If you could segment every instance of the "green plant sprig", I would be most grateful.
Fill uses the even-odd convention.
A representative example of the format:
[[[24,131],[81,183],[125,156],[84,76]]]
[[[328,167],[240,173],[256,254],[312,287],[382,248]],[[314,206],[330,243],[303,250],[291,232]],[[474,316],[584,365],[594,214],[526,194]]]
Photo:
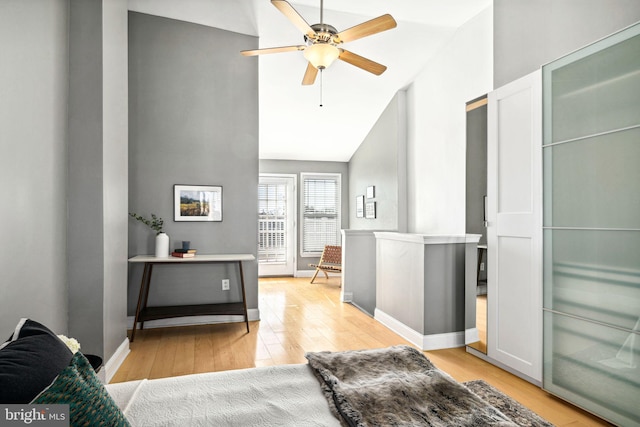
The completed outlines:
[[[142,216],[135,213],[129,213],[130,216],[148,226],[158,234],[162,233],[163,225],[163,219],[159,217],[158,218],[155,214],[151,214],[151,219],[148,219]]]

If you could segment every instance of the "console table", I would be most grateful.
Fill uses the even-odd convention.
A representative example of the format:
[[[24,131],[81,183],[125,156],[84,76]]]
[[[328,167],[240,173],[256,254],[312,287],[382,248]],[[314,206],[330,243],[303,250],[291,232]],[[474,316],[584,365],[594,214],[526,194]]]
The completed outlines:
[[[130,341],[133,342],[139,321],[141,330],[144,326],[144,321],[176,317],[208,315],[244,315],[246,327],[249,333],[249,324],[247,310],[242,262],[256,260],[253,254],[213,254],[211,255],[197,255],[191,258],[169,257],[163,258],[147,255],[140,255],[129,258],[128,263],[145,263],[141,281],[133,329]],[[241,302],[227,303],[148,307],[147,305],[153,268],[155,264],[174,265],[202,264],[205,263],[222,263],[237,264],[239,270],[242,300]]]

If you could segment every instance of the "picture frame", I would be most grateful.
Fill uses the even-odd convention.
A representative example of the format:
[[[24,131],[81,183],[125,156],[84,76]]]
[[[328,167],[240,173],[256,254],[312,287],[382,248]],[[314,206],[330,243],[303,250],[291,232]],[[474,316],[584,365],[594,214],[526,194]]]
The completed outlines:
[[[373,199],[375,196],[375,186],[368,186],[366,192],[367,199]]]
[[[199,222],[222,222],[222,186],[212,185],[176,185],[174,187],[174,221]]]
[[[367,202],[366,205],[366,218],[369,219],[375,219],[376,217],[376,202]]]
[[[364,195],[360,195],[356,196],[356,218],[362,218],[364,217],[364,213],[365,199]]]

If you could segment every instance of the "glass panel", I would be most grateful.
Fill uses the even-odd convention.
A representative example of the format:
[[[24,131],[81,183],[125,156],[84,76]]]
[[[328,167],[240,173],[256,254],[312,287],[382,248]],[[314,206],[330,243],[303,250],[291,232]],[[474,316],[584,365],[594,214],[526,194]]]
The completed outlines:
[[[573,142],[544,147],[544,192],[545,196],[544,225],[558,227],[566,226],[596,228],[633,228],[640,229],[640,168],[638,164],[640,157],[640,128],[628,130]]]
[[[640,228],[640,84],[640,25],[635,25],[543,67],[543,165],[544,264],[544,350],[543,387],[619,425],[640,425],[640,414],[637,409],[640,384]]]
[[[315,254],[320,255],[325,245],[340,245],[340,176],[336,174],[328,174],[315,176],[303,174],[303,227],[302,250],[303,254]]]
[[[638,412],[638,391],[640,387],[640,337],[637,332],[631,333],[552,313],[544,312],[544,367],[543,384],[545,389],[557,394],[568,397],[577,404],[606,418],[619,425],[637,425],[640,421],[640,412]]]
[[[620,42],[607,49],[602,50],[556,69],[551,68],[552,90],[551,105],[552,143],[627,127],[639,124],[640,112],[640,57],[640,34],[636,36]]]
[[[640,232],[579,230],[544,230],[544,307],[573,315],[591,319],[631,330],[635,327],[640,311]]]
[[[260,183],[258,189],[258,263],[283,263],[287,261],[287,240],[286,236],[287,210],[286,184],[270,183]]]

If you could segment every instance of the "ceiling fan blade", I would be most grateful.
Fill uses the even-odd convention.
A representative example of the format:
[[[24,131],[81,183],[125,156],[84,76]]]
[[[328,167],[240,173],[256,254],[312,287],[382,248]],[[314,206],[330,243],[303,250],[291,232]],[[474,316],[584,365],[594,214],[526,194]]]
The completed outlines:
[[[355,26],[338,33],[334,39],[339,42],[348,42],[362,38],[371,35],[394,28],[398,25],[390,14],[386,14]]]
[[[338,58],[339,59],[376,75],[381,75],[388,67],[343,49],[340,49],[341,52]]]
[[[294,51],[302,51],[307,47],[303,45],[299,45],[297,46],[289,46],[279,47],[267,48],[252,50],[247,50],[241,51],[241,54],[245,56],[253,56],[263,54],[268,54],[285,52]]]
[[[315,81],[318,71],[318,69],[314,67],[311,63],[308,63],[302,82],[302,85],[313,85]]]
[[[277,8],[302,32],[308,36],[311,37],[315,36],[315,32],[304,19],[287,1],[283,0],[271,0],[271,3]]]

